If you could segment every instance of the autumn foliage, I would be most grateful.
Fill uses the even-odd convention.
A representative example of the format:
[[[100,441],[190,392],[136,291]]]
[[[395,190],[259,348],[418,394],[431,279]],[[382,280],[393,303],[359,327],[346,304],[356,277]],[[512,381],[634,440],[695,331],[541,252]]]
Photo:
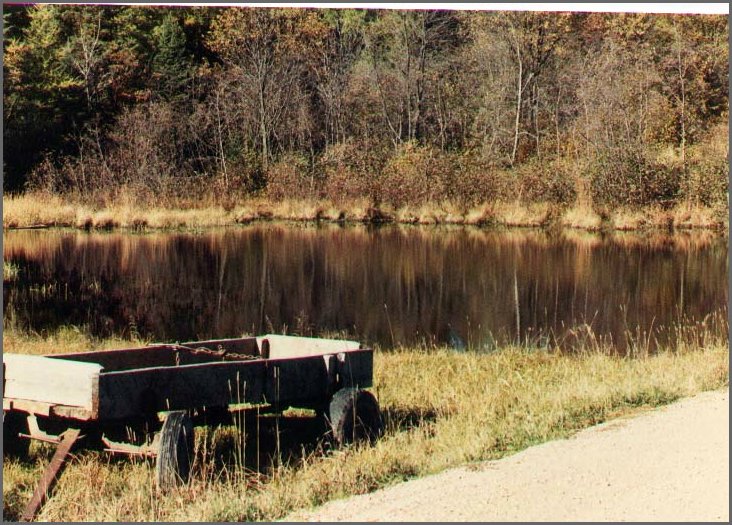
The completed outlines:
[[[18,5],[5,7],[4,113],[5,191],[40,190],[90,203],[115,201],[121,195],[135,195],[138,202],[165,203],[204,196],[227,204],[253,197],[275,200],[298,198],[339,202],[360,199],[394,208],[444,202],[467,209],[484,203],[515,202],[609,206],[672,206],[681,202],[726,206],[728,167],[728,17],[703,15],[678,15],[302,9]]]

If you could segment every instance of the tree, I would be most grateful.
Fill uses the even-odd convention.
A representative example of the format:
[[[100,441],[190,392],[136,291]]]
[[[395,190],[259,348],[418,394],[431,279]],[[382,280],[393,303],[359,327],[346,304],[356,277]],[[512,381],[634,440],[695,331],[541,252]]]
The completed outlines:
[[[93,112],[96,108],[97,101],[104,77],[105,60],[102,37],[102,16],[104,12],[100,9],[95,12],[88,9],[82,8],[81,10],[69,12],[74,33],[68,40],[64,52],[71,65],[72,69],[81,76],[81,82],[83,86],[88,109]]]
[[[71,127],[73,116],[80,113],[80,98],[82,86],[65,64],[63,57],[64,41],[66,34],[62,7],[53,5],[39,5],[26,8],[27,26],[22,29],[22,35],[6,40],[4,51],[4,130],[5,159],[7,163],[6,188],[12,191],[22,187],[26,174],[40,159],[46,149],[62,149],[66,147],[65,135]]]
[[[308,22],[313,22],[316,14],[294,9],[269,9],[229,8],[214,21],[208,44],[220,56],[231,71],[239,77],[244,89],[241,94],[250,99],[244,101],[256,116],[262,164],[266,170],[272,153],[272,142],[275,129],[298,93],[298,80],[302,70],[302,50],[307,48],[312,36],[308,29]]]
[[[581,192],[593,166],[615,166],[620,179],[666,167],[672,176],[704,181],[712,171],[721,177],[726,159],[716,141],[728,118],[728,20],[719,16],[512,13],[412,10],[209,8],[164,9],[160,8],[38,5],[5,7],[4,118],[6,189],[19,190],[28,176],[47,171],[53,191],[95,192],[108,181],[113,186],[153,184],[160,192],[205,186],[221,193],[257,191],[278,177],[282,193],[299,178],[298,168],[309,172],[312,194],[369,194],[376,203],[389,192],[398,193],[396,174],[410,180],[419,191],[430,185],[436,198],[497,198],[548,176]],[[701,157],[715,158],[701,168]]]
[[[656,28],[655,40],[658,44],[659,51],[657,60],[663,80],[663,92],[674,109],[674,140],[679,148],[682,161],[685,168],[687,146],[696,140],[704,128],[703,122],[715,121],[728,109],[728,99],[724,92],[728,85],[728,48],[726,42],[719,37],[727,32],[726,18],[718,17],[696,17],[692,18],[675,16],[660,20]]]
[[[323,10],[322,19],[327,31],[324,35],[312,68],[316,79],[316,90],[324,108],[324,130],[326,146],[346,141],[347,115],[345,101],[348,84],[355,63],[359,60],[364,46],[363,33],[366,20],[366,12],[359,10]]]
[[[421,11],[388,11],[370,25],[366,35],[366,45],[384,122],[395,147],[405,141],[421,140],[424,136],[424,123],[429,89],[430,69],[437,55],[449,48],[458,18],[446,11]]]
[[[530,154],[541,155],[543,136],[557,136],[559,104],[573,89],[559,81],[560,77],[568,78],[558,58],[570,55],[575,44],[572,35],[579,19],[577,15],[511,12],[507,13],[480,13],[470,17],[467,23],[470,36],[468,45],[464,46],[462,59],[470,71],[467,81],[478,96],[472,111],[474,139],[491,159],[502,158],[512,167]],[[533,140],[526,142],[525,136]]]
[[[186,89],[192,77],[192,64],[188,53],[186,35],[177,18],[169,13],[154,31],[155,49],[152,61],[152,73],[155,80],[158,95],[167,101],[173,99],[180,100],[186,96]]]
[[[539,153],[541,132],[539,126],[540,76],[553,65],[552,60],[569,33],[571,20],[569,15],[556,14],[551,16],[541,13],[519,13],[513,12],[496,16],[497,25],[512,50],[512,59],[515,69],[515,104],[513,142],[509,159],[511,165],[515,165],[520,136],[525,135],[533,137],[535,142],[535,151]],[[528,119],[521,118],[528,112]]]

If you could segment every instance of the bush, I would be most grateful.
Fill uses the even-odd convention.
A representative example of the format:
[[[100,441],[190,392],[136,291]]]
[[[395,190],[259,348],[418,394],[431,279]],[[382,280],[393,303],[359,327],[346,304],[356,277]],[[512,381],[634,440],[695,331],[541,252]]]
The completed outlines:
[[[728,203],[729,163],[729,136],[728,119],[726,118],[710,128],[701,141],[688,149],[687,164],[687,177],[684,184],[683,195],[687,200],[710,206]]]
[[[39,192],[52,194],[57,193],[66,193],[73,185],[72,180],[69,180],[69,174],[74,174],[76,170],[67,168],[67,165],[71,164],[71,158],[65,159],[60,162],[53,159],[52,155],[47,153],[39,164],[38,163],[28,175],[25,185],[25,189],[31,192]]]
[[[190,153],[196,138],[186,126],[185,119],[181,119],[175,107],[166,103],[151,103],[123,111],[107,131],[102,126],[89,125],[77,140],[78,155],[71,155],[55,159],[47,157],[29,177],[28,189],[78,195],[87,201],[103,201],[121,192],[136,196],[137,200],[153,203],[162,203],[167,198],[186,195],[199,170],[194,168]]]
[[[277,200],[288,198],[314,198],[318,196],[318,183],[309,167],[309,162],[304,156],[293,153],[289,153],[283,156],[276,162],[269,166],[266,173],[266,195],[271,198]]]
[[[513,177],[505,171],[497,170],[492,164],[487,162],[479,156],[468,153],[456,157],[452,160],[449,180],[444,182],[445,192],[445,197],[457,204],[465,211],[486,202],[509,199],[515,192],[515,182]]]
[[[639,206],[657,204],[667,208],[675,204],[679,196],[681,175],[680,170],[677,166],[670,166],[651,160],[646,153],[638,149],[628,148],[617,148],[601,153],[595,160],[590,177],[590,190],[594,205],[613,205]]]
[[[336,202],[367,198],[375,204],[379,203],[381,199],[380,187],[381,183],[381,175],[386,155],[379,149],[365,143],[353,142],[348,142],[330,147],[318,160],[317,169],[322,178],[322,196]]]
[[[451,173],[449,164],[443,156],[439,155],[431,148],[418,145],[414,143],[406,143],[400,147],[387,163],[384,169],[384,184],[381,189],[382,199],[396,207],[407,205],[420,205],[433,200],[439,200],[445,195],[446,185]]]
[[[562,205],[569,205],[577,199],[577,191],[575,186],[573,174],[559,161],[547,162],[536,161],[526,166],[521,167],[519,171],[519,193],[523,202],[544,202]]]
[[[722,203],[727,203],[729,182],[729,161],[725,158],[698,158],[688,164],[687,169],[688,175],[684,185],[684,197],[691,201],[697,201],[701,204],[709,206]]]

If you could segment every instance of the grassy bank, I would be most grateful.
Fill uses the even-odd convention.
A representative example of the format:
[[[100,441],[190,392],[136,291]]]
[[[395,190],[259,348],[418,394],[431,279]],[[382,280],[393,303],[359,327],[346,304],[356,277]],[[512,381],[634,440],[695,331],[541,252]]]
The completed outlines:
[[[19,269],[17,265],[3,261],[3,282],[7,282],[15,280],[17,278]]]
[[[617,416],[665,404],[683,396],[728,385],[729,352],[727,338],[707,339],[704,347],[681,346],[648,358],[622,359],[596,349],[573,355],[509,347],[490,354],[455,353],[444,349],[406,349],[375,354],[375,389],[388,425],[386,434],[375,446],[323,451],[317,439],[302,438],[289,427],[291,456],[263,474],[240,468],[237,454],[230,453],[238,432],[233,427],[212,432],[197,431],[197,453],[193,478],[188,486],[162,498],[152,491],[153,464],[142,460],[114,460],[94,452],[81,452],[67,469],[53,497],[38,518],[53,521],[112,520],[238,521],[279,519],[295,509],[312,506],[334,498],[367,492],[408,478],[433,473],[451,466],[501,457],[540,442],[567,436],[580,429]],[[33,445],[29,462],[5,461],[3,468],[4,517],[13,519],[30,496],[35,482],[52,455],[47,447]],[[6,352],[41,353],[121,346],[131,342],[118,340],[95,341],[71,327],[44,337],[7,330],[3,338]],[[261,439],[264,449],[270,436],[253,436],[249,425],[249,441]],[[94,490],[90,490],[89,479],[95,480]]]
[[[29,193],[19,196],[3,196],[3,227],[8,229],[42,227],[68,227],[84,229],[152,229],[201,228],[249,223],[256,221],[386,222],[427,225],[445,224],[484,226],[531,227],[565,227],[592,231],[605,230],[631,231],[656,228],[669,229],[728,229],[728,209],[723,206],[714,207],[685,203],[666,210],[658,207],[597,209],[579,205],[561,207],[546,203],[501,202],[482,205],[467,209],[450,202],[396,208],[391,206],[373,207],[364,199],[341,204],[320,200],[287,200],[277,201],[261,198],[253,198],[223,207],[211,199],[192,202],[174,202],[162,207],[146,206],[129,199],[92,206],[57,196],[39,193]]]

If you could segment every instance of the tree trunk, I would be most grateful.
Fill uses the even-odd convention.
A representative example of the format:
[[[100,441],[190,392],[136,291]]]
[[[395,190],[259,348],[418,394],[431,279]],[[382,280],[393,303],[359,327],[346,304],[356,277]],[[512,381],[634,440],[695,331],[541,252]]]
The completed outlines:
[[[417,83],[417,105],[414,120],[414,136],[411,138],[421,138],[420,122],[422,118],[424,102],[424,97],[426,77],[426,68],[427,36],[426,19],[424,15],[423,16],[421,26],[421,36],[419,60],[419,75]]]
[[[222,129],[221,120],[219,98],[220,100],[220,93],[217,88],[216,95],[217,128],[220,155],[221,159],[221,164],[225,182],[228,189],[228,176],[226,163],[223,145],[222,134]]]
[[[685,110],[685,77],[684,79],[685,71],[681,51],[681,43],[679,40],[677,53],[678,67],[680,94],[680,119],[681,135],[680,140],[682,163],[682,167],[685,174],[686,171],[686,133]]]
[[[533,82],[533,105],[534,127],[536,150],[537,158],[541,159],[540,140],[540,132],[538,119],[539,115],[539,94],[537,82]]]
[[[523,64],[519,46],[516,42],[516,50],[518,66],[518,71],[516,105],[514,128],[514,136],[512,152],[510,158],[510,165],[513,166],[515,162],[519,137],[521,111],[523,99]]]
[[[266,110],[264,88],[264,81],[262,80],[259,84],[259,98],[260,128],[260,132],[262,144],[262,166],[265,171],[268,167],[269,154],[268,139],[268,133],[266,123]]]
[[[413,138],[412,115],[412,103],[411,86],[412,82],[411,75],[411,63],[410,38],[407,22],[407,16],[406,13],[403,17],[403,40],[405,48],[406,58],[406,66],[404,84],[404,99],[406,104],[407,136],[407,140],[411,140]],[[400,141],[402,138],[400,132]]]

